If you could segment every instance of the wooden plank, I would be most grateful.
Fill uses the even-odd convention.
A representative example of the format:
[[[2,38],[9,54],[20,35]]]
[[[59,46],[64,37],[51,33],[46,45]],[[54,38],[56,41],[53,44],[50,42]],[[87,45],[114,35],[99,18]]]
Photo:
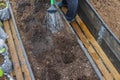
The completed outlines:
[[[19,41],[17,37],[16,31],[15,31],[12,19],[9,20],[9,21],[11,29],[13,34],[13,38],[16,45],[15,44],[17,51],[17,53],[19,57],[21,64],[22,72],[24,72],[24,79],[27,80],[32,80],[30,76],[29,70],[28,70],[25,58],[23,54],[22,49],[20,45]]]
[[[8,21],[4,21],[3,24],[4,24],[4,28],[6,32],[9,36],[8,40],[7,38],[8,44],[8,45],[11,56],[14,68],[14,70],[16,75],[16,79],[19,80],[24,80],[23,77],[22,72],[19,61],[16,51],[13,39],[12,35]]]
[[[92,57],[93,59],[96,63],[101,71],[101,72],[105,78],[106,80],[113,80],[113,78],[107,69],[105,65],[104,65],[99,57],[96,52],[90,44],[88,40],[87,40],[85,36],[82,32],[79,27],[80,26],[76,24],[78,23],[74,22],[70,24],[72,25],[72,26],[78,35],[85,46],[88,50],[88,51]],[[63,11],[67,11],[63,8],[62,9]],[[108,78],[109,78],[110,79],[108,79]]]
[[[113,64],[111,62],[107,56],[101,48],[95,39],[91,34],[84,23],[83,22],[77,14],[76,19],[78,23],[81,27],[83,31],[84,31],[86,36],[87,36],[87,38],[92,44],[98,53],[99,55],[103,60],[105,64],[113,76],[114,76],[115,80],[120,80],[120,77],[118,72],[115,68]]]
[[[87,40],[82,32],[76,22],[73,22],[72,25],[74,29],[78,35],[81,40],[84,44],[90,54],[95,62],[98,66],[98,67],[101,71],[101,72],[105,78],[105,79],[112,80],[113,80],[113,78],[110,74],[106,67],[105,66],[102,61],[96,53],[96,52],[90,44],[88,40]]]

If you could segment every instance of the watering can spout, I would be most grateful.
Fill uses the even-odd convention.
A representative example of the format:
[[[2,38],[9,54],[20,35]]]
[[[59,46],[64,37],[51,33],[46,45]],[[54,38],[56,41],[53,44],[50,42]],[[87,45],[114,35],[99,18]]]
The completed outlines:
[[[57,11],[57,10],[54,5],[55,1],[54,0],[50,0],[51,7],[47,10],[49,14],[50,13],[56,13]]]
[[[53,6],[55,5],[51,5],[51,7],[47,10],[49,14],[50,13],[56,13],[57,11],[57,9]]]

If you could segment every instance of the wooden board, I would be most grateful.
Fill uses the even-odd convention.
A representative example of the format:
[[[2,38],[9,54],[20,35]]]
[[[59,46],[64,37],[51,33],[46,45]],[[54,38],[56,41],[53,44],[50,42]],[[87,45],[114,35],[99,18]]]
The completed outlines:
[[[13,75],[16,79],[17,80],[32,80],[31,76],[30,75],[29,68],[28,70],[27,64],[25,58],[23,54],[23,51],[20,45],[19,38],[18,40],[17,34],[14,27],[12,19],[11,19],[7,21],[5,21],[3,22],[5,31],[8,35],[9,37],[7,40],[8,45],[11,59],[12,59],[13,65],[13,70],[12,77]]]
[[[102,61],[96,53],[96,52],[91,45],[82,32],[79,28],[78,24],[74,22],[73,21],[72,26],[75,26],[73,27],[79,37],[84,44],[90,54],[97,65],[102,72],[102,73],[106,80],[109,79],[109,80],[113,80],[113,78],[110,74],[106,67],[105,66],[102,62]]]
[[[16,31],[15,31],[12,19],[11,20],[10,18],[9,23],[11,27],[11,30],[13,34],[13,38],[15,43],[15,47],[16,47],[19,59],[21,64],[22,72],[24,72],[24,79],[27,80],[33,80],[30,78],[30,74],[26,64],[25,58],[23,54],[22,49],[20,45],[19,41],[17,37]]]
[[[95,38],[97,40],[98,40],[99,43],[103,50],[109,58],[110,60],[111,58],[112,65],[113,63],[115,67],[118,71],[120,74],[120,41],[109,28],[110,27],[106,25],[105,22],[97,12],[91,4],[89,0],[79,0],[78,5],[79,3],[78,7],[78,11],[77,11],[79,16],[81,16],[81,18],[83,21],[87,26],[87,27]]]
[[[87,37],[87,41],[88,39],[93,46],[97,52],[97,53],[103,61],[105,65],[114,77],[116,80],[120,80],[120,77],[118,72],[115,68],[111,61],[109,59],[104,52],[95,39],[91,34],[84,23],[82,21],[79,17],[77,14],[76,19],[81,28],[84,32]]]
[[[89,31],[86,26],[82,21],[78,15],[76,17],[76,21],[71,23],[72,26],[74,30],[81,40],[87,49],[89,53],[92,57],[95,62],[103,75],[103,77],[107,80],[115,80],[113,79],[117,80],[120,80],[120,77],[118,72],[115,68],[111,62],[102,49],[92,35]],[[66,12],[66,9],[64,8],[61,9],[65,12]]]
[[[24,80],[23,77],[22,72],[19,61],[17,54],[17,53],[13,39],[13,37],[11,31],[10,26],[8,21],[4,21],[3,24],[4,24],[4,28],[6,32],[9,36],[9,38],[7,40],[10,54],[12,59],[14,71],[15,71],[16,79],[19,80]]]

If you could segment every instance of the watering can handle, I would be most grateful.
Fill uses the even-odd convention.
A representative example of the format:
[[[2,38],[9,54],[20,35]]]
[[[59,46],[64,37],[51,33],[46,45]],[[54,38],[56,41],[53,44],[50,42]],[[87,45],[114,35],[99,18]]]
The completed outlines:
[[[54,0],[49,1],[51,2],[51,5],[54,5]]]

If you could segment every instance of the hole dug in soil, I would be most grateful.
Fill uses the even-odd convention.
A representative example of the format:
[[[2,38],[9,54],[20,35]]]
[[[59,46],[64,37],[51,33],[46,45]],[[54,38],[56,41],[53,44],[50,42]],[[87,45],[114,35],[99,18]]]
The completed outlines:
[[[41,75],[41,79],[39,80],[60,80],[61,75],[55,70],[53,69],[48,69],[44,70],[44,71]]]

